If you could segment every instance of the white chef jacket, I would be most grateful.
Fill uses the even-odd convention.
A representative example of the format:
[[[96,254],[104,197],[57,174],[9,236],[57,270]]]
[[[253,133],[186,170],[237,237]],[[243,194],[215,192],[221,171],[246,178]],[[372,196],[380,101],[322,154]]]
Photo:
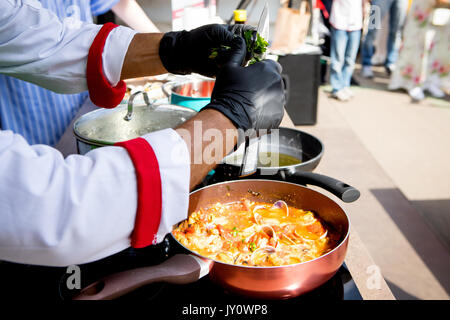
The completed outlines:
[[[119,147],[105,147],[91,151],[84,156],[74,155],[64,158],[57,150],[45,145],[29,145],[21,136],[9,131],[0,131],[0,259],[21,263],[60,266],[90,262],[118,252],[130,246],[130,236],[134,230],[138,199],[136,171],[126,149]],[[51,12],[41,7],[39,2],[32,0],[1,0],[0,5],[0,72],[28,81],[61,93],[73,93],[87,90],[86,77],[86,64],[89,48],[101,26],[68,19],[61,21]],[[162,206],[161,218],[156,240],[160,242],[176,223],[186,218],[188,202],[190,167],[190,156],[186,144],[174,130],[168,129],[148,134],[143,137],[152,147],[158,162],[161,180]],[[104,75],[113,85],[119,81],[124,57],[135,32],[125,27],[117,27],[108,35],[102,57]]]

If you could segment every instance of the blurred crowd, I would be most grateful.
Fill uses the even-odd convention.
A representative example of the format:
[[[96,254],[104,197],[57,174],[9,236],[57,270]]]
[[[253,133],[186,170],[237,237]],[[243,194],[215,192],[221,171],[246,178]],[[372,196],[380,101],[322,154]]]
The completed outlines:
[[[384,32],[386,36],[386,41],[383,65],[386,75],[390,77],[388,88],[392,90],[402,89],[408,92],[413,100],[419,101],[425,98],[425,94],[429,93],[432,97],[443,98],[450,90],[450,55],[448,54],[450,42],[450,12],[448,8],[450,1],[445,0],[321,0],[322,17],[325,25],[329,31],[324,47],[324,53],[330,57],[330,67],[329,78],[332,89],[332,97],[342,101],[349,101],[354,95],[351,89],[351,85],[357,83],[353,75],[358,56],[362,64],[361,73],[362,78],[374,78],[373,70],[374,56],[377,50],[377,37]]]

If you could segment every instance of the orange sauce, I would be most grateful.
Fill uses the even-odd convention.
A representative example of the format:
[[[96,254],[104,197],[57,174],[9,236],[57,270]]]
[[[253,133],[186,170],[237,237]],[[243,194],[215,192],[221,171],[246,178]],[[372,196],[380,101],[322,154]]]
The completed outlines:
[[[187,248],[201,255],[214,260],[237,265],[254,266],[276,266],[293,264],[307,261],[317,258],[333,249],[338,243],[340,236],[336,231],[328,226],[314,213],[289,206],[284,201],[278,201],[274,204],[262,202],[252,202],[248,200],[241,201],[225,204],[218,203],[208,209],[201,209],[192,213],[189,218],[178,225],[173,232],[176,239]]]

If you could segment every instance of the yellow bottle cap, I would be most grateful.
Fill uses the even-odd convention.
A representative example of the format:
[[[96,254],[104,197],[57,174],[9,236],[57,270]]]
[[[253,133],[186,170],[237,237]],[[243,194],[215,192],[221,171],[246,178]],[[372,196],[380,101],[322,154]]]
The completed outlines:
[[[247,18],[247,11],[245,10],[234,10],[234,18],[235,22],[246,22]]]

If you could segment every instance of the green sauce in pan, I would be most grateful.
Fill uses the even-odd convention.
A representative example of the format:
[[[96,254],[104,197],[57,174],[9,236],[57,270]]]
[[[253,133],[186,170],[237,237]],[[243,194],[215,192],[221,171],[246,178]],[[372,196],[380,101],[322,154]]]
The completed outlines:
[[[299,164],[303,161],[295,157],[285,154],[281,153],[269,152],[260,152],[258,155],[258,167],[279,167],[295,165]],[[242,153],[237,155],[229,158],[225,162],[229,164],[240,165],[242,161]]]

